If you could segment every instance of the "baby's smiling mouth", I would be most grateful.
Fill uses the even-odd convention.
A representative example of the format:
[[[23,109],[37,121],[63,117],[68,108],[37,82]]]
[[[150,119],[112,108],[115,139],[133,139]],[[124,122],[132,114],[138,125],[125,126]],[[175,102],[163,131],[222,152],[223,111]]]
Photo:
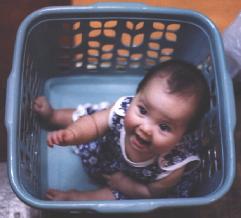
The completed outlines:
[[[150,145],[150,141],[144,139],[137,134],[135,134],[136,138],[136,140],[137,140],[139,144],[143,145],[148,146]]]

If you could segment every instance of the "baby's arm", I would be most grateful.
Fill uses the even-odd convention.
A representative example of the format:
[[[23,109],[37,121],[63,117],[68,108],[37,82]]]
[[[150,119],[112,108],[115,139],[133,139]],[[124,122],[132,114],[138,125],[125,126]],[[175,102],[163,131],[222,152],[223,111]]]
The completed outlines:
[[[83,144],[93,140],[101,136],[107,131],[108,127],[108,121],[109,113],[110,109],[105,109],[107,110],[100,111],[93,114],[80,117],[77,121],[71,124],[65,129],[52,132],[51,131],[48,135],[47,141],[49,146],[51,147],[55,144],[62,145],[64,145]]]
[[[106,175],[104,176],[107,180],[108,185],[113,188],[121,192],[127,196],[131,198],[153,198],[160,197],[171,188],[179,182],[183,174],[185,167],[185,166],[173,172],[168,176],[164,178],[151,183],[147,184],[140,183],[132,179],[121,172],[118,172],[111,175]]]
[[[49,102],[45,96],[38,96],[34,101],[33,105],[33,109],[38,115],[42,124],[48,128],[54,129],[65,128],[72,123],[72,115],[75,109],[74,108],[58,109],[54,109]]]

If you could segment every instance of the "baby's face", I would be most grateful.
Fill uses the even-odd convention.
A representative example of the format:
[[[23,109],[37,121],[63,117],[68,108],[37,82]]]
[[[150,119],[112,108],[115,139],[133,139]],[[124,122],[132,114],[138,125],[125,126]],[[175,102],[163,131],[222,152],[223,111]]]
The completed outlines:
[[[125,143],[127,154],[132,161],[142,161],[150,159],[158,154],[163,155],[169,152],[181,139],[185,133],[192,117],[196,111],[197,103],[196,97],[192,96],[186,97],[175,94],[170,94],[169,95],[165,78],[154,78],[139,92],[133,100],[126,114],[125,123],[126,134]]]

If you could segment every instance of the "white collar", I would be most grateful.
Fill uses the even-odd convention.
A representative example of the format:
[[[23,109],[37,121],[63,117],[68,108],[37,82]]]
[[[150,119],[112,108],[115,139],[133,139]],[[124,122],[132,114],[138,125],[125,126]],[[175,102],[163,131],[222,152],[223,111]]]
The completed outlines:
[[[125,136],[126,134],[124,128],[123,128],[120,133],[120,145],[122,153],[123,156],[126,161],[131,165],[135,167],[145,167],[153,163],[156,159],[156,157],[153,158],[146,161],[140,162],[134,162],[130,160],[127,156],[125,148]]]

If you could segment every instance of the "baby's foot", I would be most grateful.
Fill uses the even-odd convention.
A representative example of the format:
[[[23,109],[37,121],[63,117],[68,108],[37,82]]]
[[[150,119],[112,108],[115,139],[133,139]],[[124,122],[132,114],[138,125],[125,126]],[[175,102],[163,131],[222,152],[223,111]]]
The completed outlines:
[[[44,96],[40,96],[36,98],[34,102],[33,107],[34,111],[40,116],[40,118],[46,121],[50,121],[53,114],[54,110],[49,103],[46,97]]]
[[[60,200],[64,201],[62,200],[67,200],[68,197],[66,192],[54,189],[49,189],[46,194],[46,198],[50,200]]]
[[[63,191],[58,190],[54,189],[48,189],[47,193],[46,194],[46,198],[50,200],[57,200],[62,201],[67,200],[65,201],[73,200],[77,200],[76,198],[76,194],[78,195],[79,192],[75,190]]]

